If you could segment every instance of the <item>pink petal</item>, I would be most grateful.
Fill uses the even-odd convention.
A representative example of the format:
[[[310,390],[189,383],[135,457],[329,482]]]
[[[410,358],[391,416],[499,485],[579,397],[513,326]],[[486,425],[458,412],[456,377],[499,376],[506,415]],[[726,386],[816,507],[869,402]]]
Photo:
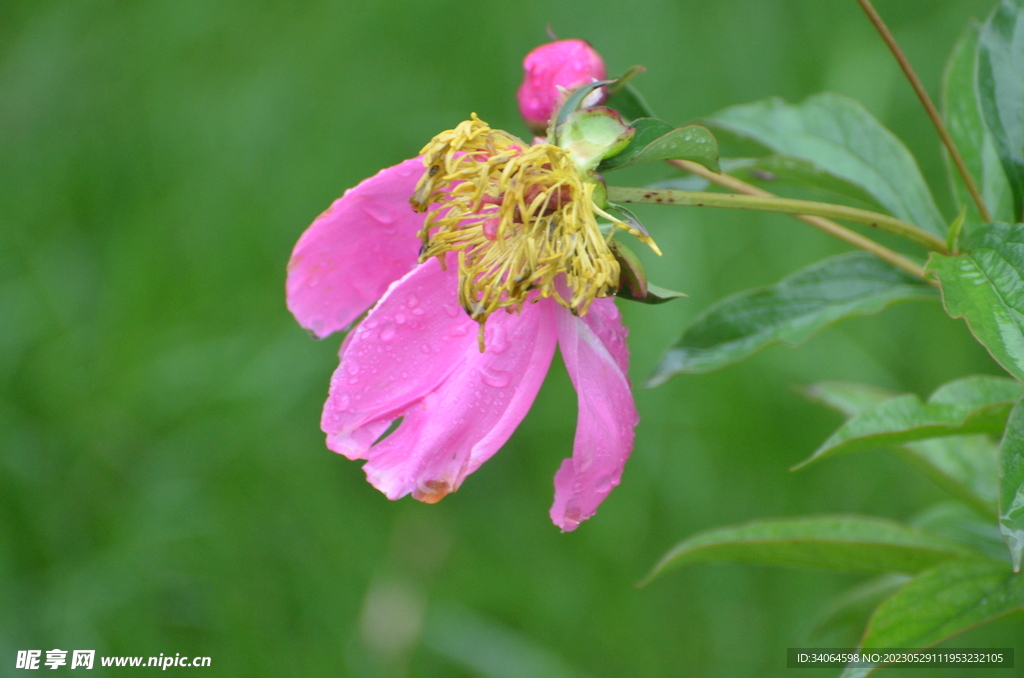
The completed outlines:
[[[400,278],[416,265],[420,243],[415,236],[423,223],[423,216],[413,211],[408,202],[424,170],[421,159],[414,158],[382,171],[350,189],[313,222],[296,244],[289,262],[286,286],[287,305],[301,325],[321,338],[350,324],[382,295],[390,283]]]
[[[628,350],[625,341],[627,331],[612,300],[599,298],[593,302],[586,316],[579,319],[561,307],[556,308],[559,347],[578,396],[579,414],[572,458],[564,460],[555,477],[555,500],[550,512],[551,520],[565,531],[572,531],[584,520],[592,516],[601,502],[620,481],[622,470],[632,448],[635,427],[639,420],[627,376]]]
[[[477,326],[457,303],[457,266],[452,254],[446,270],[442,270],[436,257],[418,266],[392,285],[362,323],[350,332],[342,347],[340,364],[331,379],[329,397],[324,408],[321,427],[328,434],[327,447],[353,459],[364,458],[371,445],[408,406],[432,391],[458,367],[467,350],[477,351]]]
[[[465,477],[493,455],[508,439],[530,408],[550,365],[557,339],[553,315],[555,303],[545,300],[525,307],[520,315],[496,313],[486,321],[486,352],[481,354],[475,342],[470,346],[460,345],[460,362],[443,384],[406,410],[402,424],[393,434],[369,450],[369,461],[363,466],[369,481],[393,500],[410,493],[419,500],[434,503],[459,487]]]

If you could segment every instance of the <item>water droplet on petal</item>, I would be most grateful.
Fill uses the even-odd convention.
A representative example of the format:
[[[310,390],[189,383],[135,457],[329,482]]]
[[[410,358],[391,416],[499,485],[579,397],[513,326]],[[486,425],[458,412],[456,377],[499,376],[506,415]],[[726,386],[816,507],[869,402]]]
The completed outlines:
[[[394,322],[399,325],[403,325],[406,321],[406,316],[401,312],[394,315]]]
[[[408,295],[406,302],[406,306],[409,308],[413,308],[417,306],[419,302],[418,297],[412,293]]]
[[[314,276],[307,280],[307,287],[313,288],[318,285],[320,281],[319,277]]]
[[[444,311],[449,317],[454,318],[458,316],[460,310],[457,306],[446,304],[443,307]]]
[[[341,420],[337,410],[343,410],[347,409],[350,403],[349,395],[345,393],[342,393],[335,397],[333,404],[335,409],[331,416],[332,421],[336,423]]]
[[[381,341],[386,342],[390,341],[395,338],[396,330],[392,325],[389,324],[381,330],[379,337]]]
[[[347,358],[344,362],[345,370],[349,375],[354,376],[358,374],[360,370],[360,366],[358,364],[355,360],[351,358]]]
[[[487,385],[496,388],[504,388],[510,383],[512,375],[509,371],[493,370],[482,372],[482,380]]]
[[[422,344],[420,348],[422,353],[426,354],[430,354],[432,351],[431,345],[427,344]]]
[[[611,474],[605,474],[599,478],[596,484],[596,490],[602,493],[610,491],[613,485],[613,478]]]
[[[396,216],[393,210],[387,205],[371,202],[367,202],[362,207],[363,211],[372,219],[380,224],[385,225],[391,224],[396,220]]]
[[[498,324],[490,334],[486,342],[486,351],[493,354],[500,354],[504,352],[509,348],[510,344],[505,329]]]

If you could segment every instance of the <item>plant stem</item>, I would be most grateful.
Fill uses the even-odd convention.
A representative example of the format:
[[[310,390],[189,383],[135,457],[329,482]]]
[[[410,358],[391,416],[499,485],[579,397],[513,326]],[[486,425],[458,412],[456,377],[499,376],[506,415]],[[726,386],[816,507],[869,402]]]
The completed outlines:
[[[840,219],[878,228],[913,241],[931,250],[947,253],[946,243],[941,239],[913,225],[887,215],[842,205],[759,195],[746,195],[661,189],[635,188],[608,186],[608,201],[623,203],[671,204],[687,206],[744,209]]]
[[[828,219],[818,216],[794,214],[794,217],[856,247],[866,251],[934,285],[939,285],[934,279],[926,277],[922,266],[904,256]],[[683,170],[704,178],[708,181],[740,193],[769,197],[774,194],[729,175],[716,173],[695,162],[683,160],[670,160],[666,162]]]
[[[972,177],[955,143],[949,133],[942,119],[912,67],[884,22],[869,0],[858,0],[858,2],[893,54],[902,70],[909,81],[936,129],[954,164],[964,181],[968,191],[976,205],[981,216],[985,222],[991,222],[992,218]]]

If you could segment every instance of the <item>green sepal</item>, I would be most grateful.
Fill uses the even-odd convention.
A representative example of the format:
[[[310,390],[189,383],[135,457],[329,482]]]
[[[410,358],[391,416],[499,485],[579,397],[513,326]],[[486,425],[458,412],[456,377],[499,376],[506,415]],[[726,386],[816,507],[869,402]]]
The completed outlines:
[[[694,161],[716,172],[720,171],[718,143],[711,131],[705,127],[698,125],[693,125],[677,128],[663,121],[652,118],[642,118],[634,120],[630,125],[637,130],[629,145],[622,152],[604,160],[597,169],[600,173],[631,166],[639,163],[677,159]]]
[[[631,249],[619,242],[612,240],[609,244],[614,257],[619,264],[620,268],[619,286],[617,296],[634,299],[639,299],[647,297],[647,279],[645,269],[637,256]]]
[[[570,155],[575,165],[583,172],[590,172],[604,159],[616,155],[626,149],[636,132],[635,128],[625,125],[617,112],[608,108],[595,106],[575,111],[569,114],[566,119],[555,131],[555,143]]]
[[[630,82],[634,77],[646,71],[646,67],[637,65],[629,69],[612,84],[607,88],[608,96],[604,104],[618,111],[626,118],[630,120],[641,118],[651,118],[656,117],[643,96]]]
[[[607,188],[603,183],[601,185],[605,187],[605,206],[602,208],[617,214],[622,217],[622,220],[644,235],[650,237],[646,228],[634,212],[622,204],[611,202],[606,200]]]
[[[633,301],[650,305],[659,305],[677,299],[690,297],[687,294],[662,287],[648,282],[646,296],[639,298],[633,295],[627,290],[620,288],[619,292],[616,296],[621,299],[628,301]]]
[[[583,101],[590,93],[599,88],[610,84],[614,82],[613,80],[603,80],[586,84],[573,91],[559,109],[557,114],[552,118],[549,126],[547,135],[549,139],[556,140],[556,131],[566,120],[570,114],[574,112],[579,108]]]
[[[619,286],[616,296],[621,299],[648,304],[662,304],[677,298],[686,298],[688,295],[654,285],[648,282],[644,268],[639,259],[633,251],[625,245],[614,240],[610,242],[612,252],[620,266],[620,279]]]

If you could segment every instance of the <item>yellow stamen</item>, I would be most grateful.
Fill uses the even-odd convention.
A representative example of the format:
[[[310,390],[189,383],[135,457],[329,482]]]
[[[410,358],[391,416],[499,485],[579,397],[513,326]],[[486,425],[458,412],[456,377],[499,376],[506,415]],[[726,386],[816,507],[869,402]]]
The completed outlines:
[[[552,298],[579,316],[585,314],[594,298],[614,295],[619,285],[619,265],[608,245],[611,235],[603,235],[597,224],[595,213],[628,231],[658,251],[650,237],[599,209],[593,199],[595,182],[586,180],[563,149],[547,144],[532,146],[501,130],[493,130],[473,114],[472,119],[436,136],[421,152],[427,169],[410,201],[415,210],[427,213],[420,236],[424,243],[420,261],[437,256],[443,265],[447,252],[458,252],[460,302],[473,319],[481,323],[480,341],[482,346],[484,320],[497,309],[520,309],[532,291],[535,298]],[[555,279],[564,274],[564,285],[559,292]]]

